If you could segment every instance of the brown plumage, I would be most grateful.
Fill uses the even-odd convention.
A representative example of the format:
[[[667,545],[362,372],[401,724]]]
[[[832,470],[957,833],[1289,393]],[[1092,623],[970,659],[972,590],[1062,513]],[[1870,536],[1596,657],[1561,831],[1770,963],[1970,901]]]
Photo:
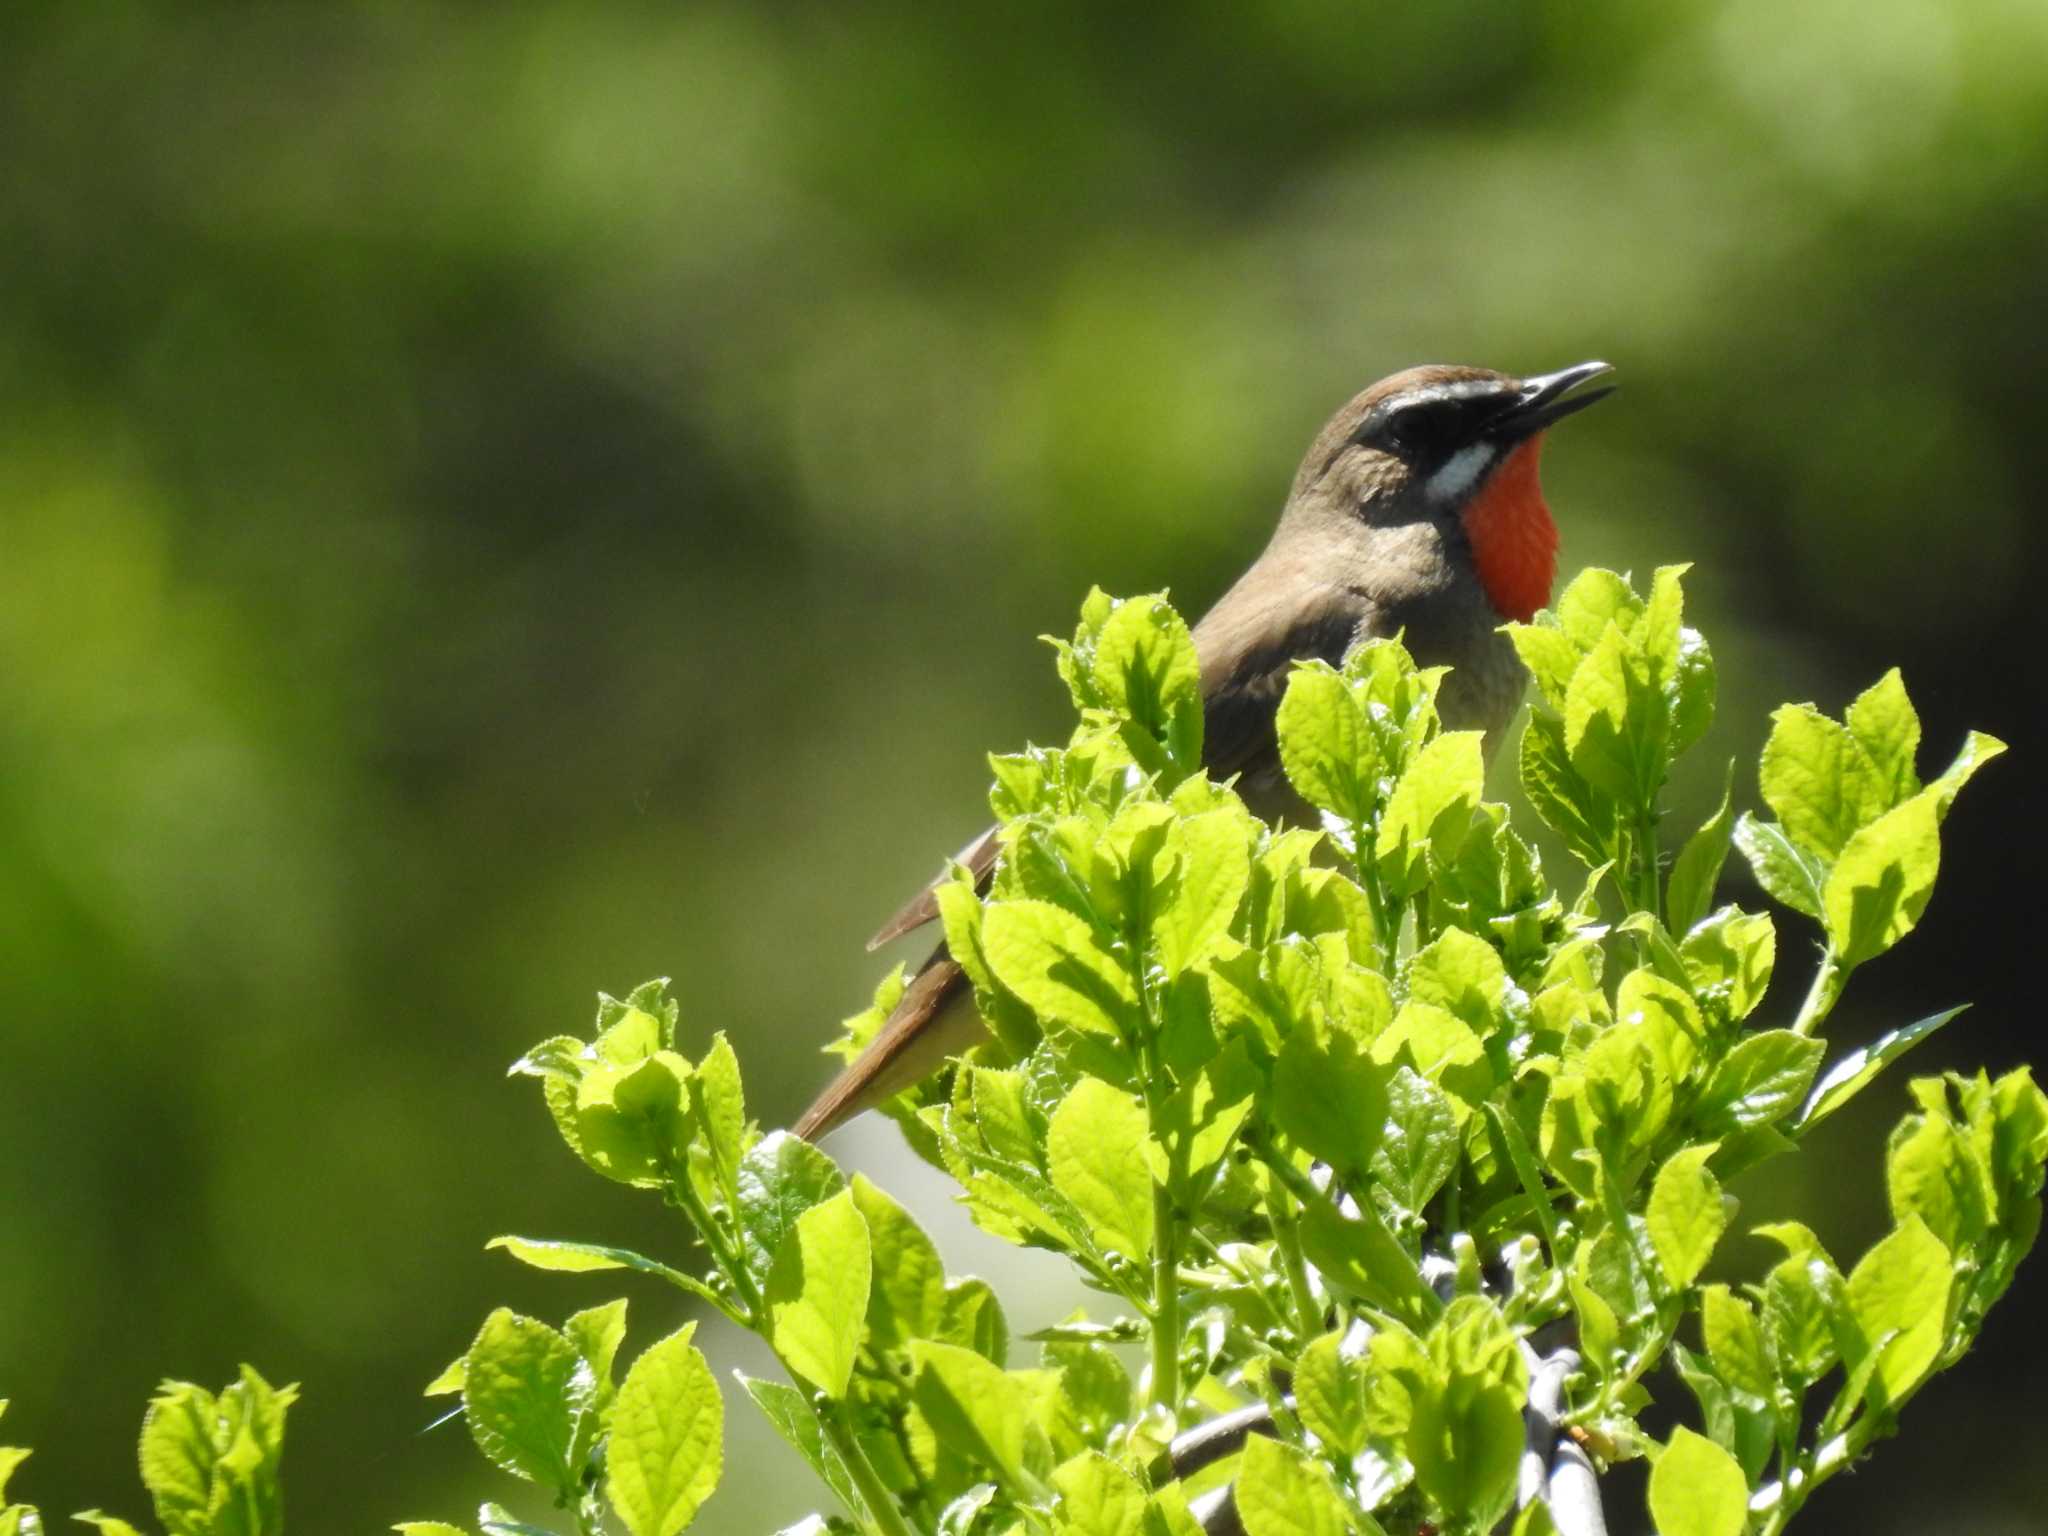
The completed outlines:
[[[1524,380],[1484,369],[1441,365],[1411,369],[1375,383],[1341,408],[1310,444],[1267,549],[1193,629],[1205,704],[1204,763],[1214,777],[1238,776],[1238,788],[1254,811],[1270,819],[1313,820],[1286,783],[1277,752],[1273,716],[1295,661],[1312,657],[1338,663],[1359,641],[1401,633],[1420,664],[1451,666],[1438,701],[1447,726],[1485,731],[1490,752],[1520,702],[1526,676],[1500,625],[1508,618],[1527,620],[1550,597],[1557,535],[1535,477],[1541,434],[1549,425],[1609,392],[1576,387],[1609,371],[1604,363],[1589,363]],[[796,1126],[810,1140],[912,1085],[985,1035],[964,976],[942,943],[920,968],[875,1040],[815,1101]],[[932,886],[922,892],[876,934],[871,949],[924,925],[938,915]],[[999,849],[991,830],[958,855],[985,889]]]

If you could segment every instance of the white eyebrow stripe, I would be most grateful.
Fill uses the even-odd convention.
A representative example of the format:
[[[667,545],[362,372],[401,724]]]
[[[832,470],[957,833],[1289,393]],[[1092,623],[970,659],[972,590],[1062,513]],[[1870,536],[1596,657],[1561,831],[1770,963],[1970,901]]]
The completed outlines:
[[[1454,502],[1468,494],[1489,466],[1497,451],[1495,446],[1485,441],[1470,444],[1454,453],[1428,480],[1426,488],[1431,498],[1440,502]]]

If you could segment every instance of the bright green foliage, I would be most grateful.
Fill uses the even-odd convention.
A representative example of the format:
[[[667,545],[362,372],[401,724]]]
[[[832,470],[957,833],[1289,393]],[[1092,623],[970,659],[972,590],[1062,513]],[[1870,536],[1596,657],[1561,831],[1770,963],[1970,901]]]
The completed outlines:
[[[167,1381],[157,1390],[144,1417],[138,1457],[143,1484],[151,1496],[158,1521],[169,1536],[277,1536],[283,1530],[283,1498],[280,1471],[286,1413],[298,1396],[296,1386],[274,1388],[246,1364],[237,1379],[216,1394],[190,1383]],[[9,1479],[30,1453],[24,1448],[0,1446],[0,1536],[40,1536],[44,1525],[36,1506],[7,1500]],[[92,1509],[73,1517],[109,1536],[142,1536],[130,1521]]]
[[[1832,721],[1807,707],[1781,709],[1761,766],[1769,823],[1738,811],[1740,785],[1666,858],[1662,796],[1674,762],[1711,724],[1716,678],[1707,644],[1683,623],[1682,568],[1662,569],[1642,595],[1614,573],[1586,572],[1535,623],[1508,627],[1538,694],[1519,755],[1526,798],[1589,873],[1575,897],[1559,895],[1505,807],[1481,801],[1481,740],[1439,722],[1440,669],[1421,669],[1394,640],[1296,669],[1279,708],[1280,762],[1315,824],[1274,828],[1203,771],[1199,671],[1187,629],[1163,598],[1090,598],[1057,663],[1081,717],[1068,744],[992,759],[1001,856],[985,890],[961,873],[937,893],[942,924],[994,1038],[888,1106],[915,1151],[954,1178],[969,1216],[1001,1240],[1064,1254],[1101,1298],[1088,1314],[1042,1323],[1026,1353],[983,1282],[955,1277],[903,1207],[811,1146],[748,1124],[737,1059],[721,1036],[694,1053],[662,982],[602,1004],[590,1038],[556,1037],[524,1058],[565,1141],[601,1176],[655,1191],[686,1217],[709,1262],[704,1272],[602,1245],[500,1238],[513,1257],[548,1270],[631,1269],[698,1296],[770,1344],[790,1379],[740,1384],[854,1527],[893,1536],[1196,1536],[1189,1504],[1226,1477],[1252,1536],[1553,1530],[1544,1508],[1513,1509],[1536,1330],[1571,1319],[1585,1364],[1566,1384],[1565,1417],[1604,1460],[1653,1456],[1649,1508],[1665,1536],[1774,1536],[1812,1491],[1886,1433],[1928,1375],[1961,1355],[2038,1232],[2048,1104],[2026,1074],[1920,1081],[1885,1158],[1894,1229],[1845,1270],[1797,1223],[1755,1228],[1785,1251],[1761,1273],[1724,1272],[1736,1174],[1787,1152],[1950,1013],[1831,1056],[1819,1033],[1851,971],[1910,931],[1934,884],[1941,822],[1961,784],[1998,746],[1981,736],[1931,785],[1917,779],[1918,718],[1894,673]],[[648,1349],[613,1392],[622,1306],[553,1328],[500,1311],[443,1379],[491,1459],[551,1491],[590,1536],[608,1501],[632,1536],[680,1532],[717,1480],[721,1408],[688,1330]],[[1771,1005],[1779,938],[1770,916],[1713,902],[1731,847],[1826,939],[1820,975],[1797,1012]],[[1214,1416],[1263,1401],[1272,1422],[1216,1467],[1176,1481],[1169,1443]],[[1638,1425],[1650,1374],[1668,1362],[1698,1408],[1661,1446]],[[891,975],[837,1048],[850,1055],[875,1036],[903,988]],[[1118,1343],[1146,1348],[1136,1379]]]

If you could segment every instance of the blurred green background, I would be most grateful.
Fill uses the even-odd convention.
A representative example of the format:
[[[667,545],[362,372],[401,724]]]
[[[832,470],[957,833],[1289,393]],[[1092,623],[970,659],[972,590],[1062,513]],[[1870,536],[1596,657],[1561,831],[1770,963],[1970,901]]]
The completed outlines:
[[[880,972],[860,940],[982,818],[983,752],[1064,732],[1064,702],[1036,633],[1067,628],[1089,582],[1206,605],[1263,540],[1301,448],[1340,399],[1393,367],[1436,359],[1535,371],[1598,355],[1617,363],[1624,392],[1559,435],[1546,464],[1569,567],[1695,561],[1692,611],[1722,658],[1723,714],[1680,804],[1701,811],[1726,755],[1753,765],[1771,703],[1808,696],[1831,709],[1896,661],[1924,708],[1930,759],[1978,725],[2019,748],[1963,800],[1933,912],[1906,949],[1862,975],[1832,1033],[1853,1041],[1964,996],[1980,1006],[1915,1059],[1921,1069],[2039,1057],[2042,488],[2048,469],[2048,9],[2037,0],[1098,5],[1062,0],[1016,9],[729,2],[688,5],[8,6],[0,23],[0,1352],[8,1436],[39,1447],[15,1488],[56,1515],[91,1504],[142,1512],[130,1447],[147,1392],[166,1373],[217,1384],[242,1358],[306,1387],[286,1461],[294,1527],[317,1534],[468,1514],[509,1487],[417,1393],[500,1300],[553,1318],[620,1290],[613,1277],[539,1277],[480,1249],[498,1231],[607,1239],[680,1253],[681,1231],[573,1161],[507,1063],[536,1038],[588,1022],[594,992],[672,973],[694,1038],[731,1031],[763,1119],[786,1122],[827,1070],[812,1053]],[[1969,1363],[1915,1402],[1905,1444],[1815,1502],[1802,1527],[1818,1532],[2035,1532],[2048,1491],[2042,1458],[2048,1257],[2037,1257]],[[1882,1126],[1905,1105],[1899,1082],[1824,1134],[1801,1182],[1744,1189],[1747,1217],[1797,1210],[1851,1256],[1879,1230]],[[729,1479],[703,1529],[767,1531],[811,1507],[808,1487],[737,1403]],[[1071,1301],[1042,1267],[963,1239],[962,1267],[1000,1267],[1020,1327]],[[878,1132],[852,1130],[835,1149],[946,1212]],[[1807,981],[1807,934],[1784,917],[1779,1012]],[[636,1288],[639,1342],[684,1315],[666,1294]],[[707,1333],[720,1370],[747,1357]]]

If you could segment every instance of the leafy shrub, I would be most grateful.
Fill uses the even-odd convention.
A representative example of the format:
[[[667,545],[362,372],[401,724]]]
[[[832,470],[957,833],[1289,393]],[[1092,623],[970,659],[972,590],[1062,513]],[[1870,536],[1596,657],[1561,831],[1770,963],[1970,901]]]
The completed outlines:
[[[963,871],[938,894],[948,944],[970,977],[994,1039],[888,1107],[915,1151],[952,1177],[973,1220],[999,1238],[1064,1254],[1103,1301],[1092,1313],[1035,1322],[1027,1352],[986,1283],[953,1276],[903,1206],[808,1143],[749,1122],[737,1057],[722,1034],[690,1059],[666,982],[602,1001],[591,1038],[554,1037],[523,1057],[565,1142],[601,1176],[651,1191],[683,1214],[710,1262],[702,1276],[613,1246],[504,1237],[495,1244],[545,1270],[639,1270],[690,1294],[770,1344],[789,1379],[739,1385],[816,1474],[836,1511],[806,1529],[1175,1536],[1240,1526],[1250,1534],[1585,1531],[1597,1463],[1649,1457],[1649,1510],[1664,1536],[1776,1536],[1816,1489],[1893,1431],[1909,1398],[1966,1350],[2039,1229],[2048,1104],[2028,1075],[1920,1078],[1884,1155],[1893,1229],[1845,1269],[1803,1224],[1757,1226],[1785,1256],[1740,1285],[1706,1277],[1736,1211],[1727,1180],[1787,1153],[1957,1009],[1828,1056],[1819,1032],[1855,971],[1907,935],[1926,908],[1954,795],[2001,744],[1975,733],[1940,777],[1918,778],[1919,721],[1895,671],[1831,719],[1804,705],[1779,709],[1759,770],[1769,822],[1722,805],[1665,859],[1661,797],[1673,763],[1710,725],[1716,678],[1707,644],[1682,622],[1682,569],[1662,569],[1643,596],[1612,572],[1585,572],[1536,623],[1510,627],[1539,693],[1518,757],[1525,798],[1587,871],[1568,900],[1483,786],[1480,738],[1440,727],[1440,678],[1390,640],[1296,670],[1278,714],[1283,768],[1322,828],[1270,828],[1200,769],[1202,708],[1189,632],[1163,598],[1090,598],[1058,661],[1081,718],[1067,746],[992,758],[1004,856],[985,893]],[[609,1508],[631,1536],[675,1536],[720,1480],[724,1404],[690,1326],[646,1348],[617,1382],[624,1300],[549,1325],[500,1309],[428,1391],[456,1394],[478,1448],[597,1533]],[[1713,903],[1729,850],[1739,847],[1768,893],[1821,926],[1822,963],[1788,1025],[1752,1028],[1777,958],[1772,917]],[[1692,1399],[1661,1440],[1643,1426],[1653,1371]],[[904,987],[899,971],[846,1030],[846,1054],[870,1041]],[[195,1524],[151,1482],[169,1531],[272,1531],[275,1519]],[[486,1504],[487,1532],[538,1532]],[[248,1456],[194,1430],[220,1468]]]

